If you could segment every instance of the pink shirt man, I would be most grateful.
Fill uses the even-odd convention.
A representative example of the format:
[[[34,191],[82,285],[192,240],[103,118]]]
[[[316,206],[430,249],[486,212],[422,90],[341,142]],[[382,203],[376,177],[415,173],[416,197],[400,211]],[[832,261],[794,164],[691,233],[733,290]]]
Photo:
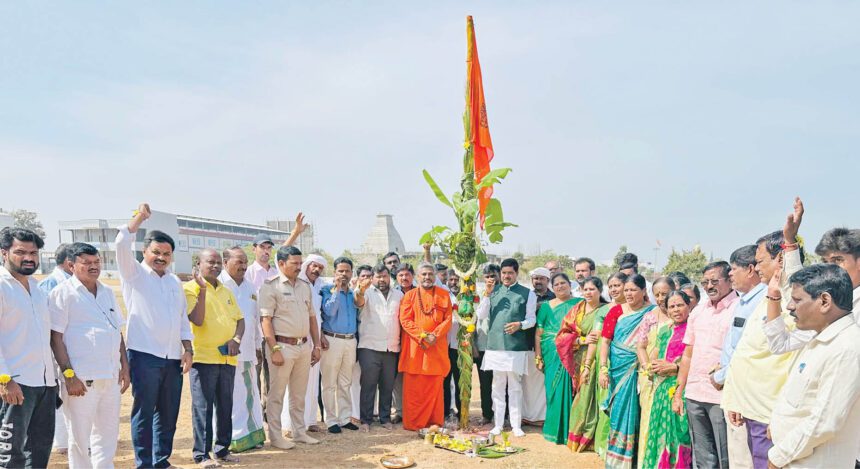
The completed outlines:
[[[709,300],[704,301],[691,313],[683,341],[685,345],[693,347],[688,378],[685,390],[685,397],[703,403],[720,404],[721,398],[721,391],[717,390],[710,382],[710,372],[719,366],[724,339],[733,319],[733,311],[738,302],[739,298],[736,292],[732,291],[715,305]]]
[[[245,275],[245,280],[249,282],[254,286],[254,290],[258,291],[265,280],[278,276],[278,270],[276,267],[269,265],[267,270],[259,262],[254,261],[247,269]]]

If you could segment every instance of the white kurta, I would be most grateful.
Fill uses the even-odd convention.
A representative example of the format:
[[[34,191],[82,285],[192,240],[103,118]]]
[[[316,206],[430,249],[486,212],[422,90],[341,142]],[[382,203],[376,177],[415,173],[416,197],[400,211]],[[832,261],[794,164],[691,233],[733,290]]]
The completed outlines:
[[[788,379],[779,396],[771,417],[770,429],[774,444],[768,453],[769,461],[780,467],[853,467],[860,445],[860,357],[860,329],[851,315],[847,315],[828,326],[803,348],[792,365]]]

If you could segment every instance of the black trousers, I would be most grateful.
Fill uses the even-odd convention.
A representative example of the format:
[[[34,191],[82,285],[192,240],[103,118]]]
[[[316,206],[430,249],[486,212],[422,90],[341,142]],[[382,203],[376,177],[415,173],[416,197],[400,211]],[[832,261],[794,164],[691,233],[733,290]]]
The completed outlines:
[[[46,386],[32,387],[19,384],[24,397],[23,405],[11,405],[4,402],[0,405],[0,467],[9,468],[40,468],[47,467],[51,451],[54,431],[58,386]]]
[[[480,395],[482,414],[482,418],[492,421],[494,416],[492,397],[492,390],[493,372],[490,370],[481,370],[481,365],[484,357],[484,353],[482,350],[475,361],[476,366],[477,365],[479,375]]]
[[[373,420],[374,408],[378,392],[379,400],[378,414],[380,423],[390,423],[393,392],[395,380],[397,375],[398,359],[398,352],[383,352],[359,347],[357,351],[357,358],[361,368],[360,383],[360,419],[362,424],[371,424]]]
[[[232,438],[232,417],[233,391],[235,376],[235,366],[223,364],[210,364],[194,363],[190,372],[190,384],[192,395],[193,453],[194,462],[199,463],[210,458],[210,450],[217,457],[223,457],[229,454],[229,448]],[[213,428],[213,412],[217,422],[217,429]],[[213,449],[213,436],[216,443]]]
[[[458,355],[458,349],[451,349],[449,346],[448,355],[450,363],[450,371],[443,381],[444,403],[444,415],[446,419],[452,414],[451,405],[452,398],[451,386],[452,378],[453,380],[455,389],[453,393],[458,414],[461,409],[461,401],[458,384],[460,376],[460,371],[457,365]]]

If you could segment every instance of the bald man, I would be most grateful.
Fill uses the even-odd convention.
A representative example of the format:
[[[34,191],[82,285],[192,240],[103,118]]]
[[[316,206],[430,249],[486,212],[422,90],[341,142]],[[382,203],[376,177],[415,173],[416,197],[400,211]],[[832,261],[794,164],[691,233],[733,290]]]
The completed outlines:
[[[204,249],[198,255],[194,278],[183,285],[193,334],[193,363],[190,373],[192,398],[193,456],[195,463],[204,468],[220,466],[218,462],[212,460],[212,452],[217,460],[223,462],[238,462],[238,458],[230,454],[229,448],[232,440],[232,412],[234,383],[237,361],[245,328],[244,316],[232,291],[219,280],[223,264],[221,255],[213,249]],[[216,416],[217,429],[212,429],[213,410]]]

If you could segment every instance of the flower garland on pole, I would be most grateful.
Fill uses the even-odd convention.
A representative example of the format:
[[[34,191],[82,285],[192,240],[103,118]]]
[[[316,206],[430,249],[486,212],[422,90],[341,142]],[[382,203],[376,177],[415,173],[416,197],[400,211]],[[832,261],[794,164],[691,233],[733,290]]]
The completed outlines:
[[[466,428],[468,424],[472,382],[473,352],[477,322],[475,307],[478,297],[475,292],[475,275],[478,267],[486,261],[486,254],[483,248],[484,237],[488,243],[499,243],[503,239],[502,230],[516,225],[504,221],[500,201],[492,197],[494,184],[498,184],[512,170],[508,168],[490,169],[489,164],[493,157],[493,149],[489,132],[480,65],[477,51],[473,20],[467,16],[467,64],[466,103],[464,115],[464,143],[463,172],[460,182],[460,190],[448,198],[427,171],[423,170],[423,176],[439,201],[453,210],[458,223],[456,231],[446,226],[435,226],[421,237],[420,243],[437,245],[449,258],[460,280],[460,290],[454,312],[453,318],[460,326],[458,333],[458,358],[456,366],[461,370],[458,385],[461,402],[459,427]]]

